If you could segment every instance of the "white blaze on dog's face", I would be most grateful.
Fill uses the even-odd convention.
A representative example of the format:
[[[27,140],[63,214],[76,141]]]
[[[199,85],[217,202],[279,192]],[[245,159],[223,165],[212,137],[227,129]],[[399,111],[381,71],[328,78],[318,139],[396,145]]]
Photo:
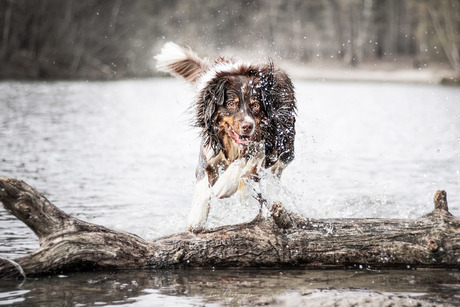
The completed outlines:
[[[252,85],[252,79],[247,77],[234,76],[231,83],[229,81],[226,89],[224,102],[217,110],[215,119],[218,124],[219,136],[223,144],[232,142],[240,146],[247,146],[252,142],[258,142],[261,138],[260,123],[264,115],[261,105],[260,97],[254,89]]]

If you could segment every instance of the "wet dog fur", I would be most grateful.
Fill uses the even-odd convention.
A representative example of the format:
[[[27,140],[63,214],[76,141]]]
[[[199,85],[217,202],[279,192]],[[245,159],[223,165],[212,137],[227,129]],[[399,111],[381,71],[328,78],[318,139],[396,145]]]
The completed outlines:
[[[261,168],[268,168],[280,177],[283,170],[294,158],[294,147],[296,104],[293,85],[289,77],[284,71],[277,69],[271,61],[260,64],[253,64],[222,58],[212,61],[198,57],[193,51],[170,42],[165,44],[160,54],[156,56],[158,70],[184,79],[194,85],[197,95],[195,103],[196,113],[196,126],[201,129],[201,147],[198,165],[196,171],[196,182],[191,210],[188,219],[188,230],[195,233],[203,231],[208,217],[211,195],[221,198],[231,197],[248,179],[258,180],[257,172]]]

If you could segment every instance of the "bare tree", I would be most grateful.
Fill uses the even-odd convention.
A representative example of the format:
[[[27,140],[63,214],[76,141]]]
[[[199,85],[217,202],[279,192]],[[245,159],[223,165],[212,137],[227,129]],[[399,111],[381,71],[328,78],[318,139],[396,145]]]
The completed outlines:
[[[10,31],[11,19],[12,10],[11,5],[11,0],[6,0],[3,5],[5,6],[4,11],[4,18],[2,35],[0,51],[0,59],[4,59],[8,48],[8,44]]]
[[[460,18],[459,20],[460,12],[460,1],[452,0],[437,0],[427,2],[427,8],[435,29],[437,36],[447,58],[450,64],[460,77],[460,55],[459,51],[460,41]]]
[[[219,54],[226,53],[260,56],[264,55],[296,61],[344,61],[356,66],[364,61],[384,60],[390,56],[395,59],[408,55],[431,62],[447,60],[455,70],[459,72],[459,14],[460,0],[386,1],[377,0],[271,1],[233,1],[129,0],[83,0],[79,1],[63,0],[30,1],[26,0],[0,0],[0,78],[13,75],[37,78],[102,78],[106,79],[154,74],[150,57],[169,39],[185,45],[192,45],[197,51],[209,54]],[[440,47],[433,52],[434,47]]]

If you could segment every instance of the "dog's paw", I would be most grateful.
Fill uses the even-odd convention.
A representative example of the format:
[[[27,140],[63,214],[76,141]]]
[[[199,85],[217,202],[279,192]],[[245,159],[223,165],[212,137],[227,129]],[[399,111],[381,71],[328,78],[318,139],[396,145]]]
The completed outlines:
[[[231,196],[238,190],[240,183],[241,179],[241,175],[245,167],[245,165],[242,161],[238,160],[232,163],[219,178],[216,182],[211,189],[213,194],[218,198],[223,199],[221,198],[226,198]]]
[[[230,178],[232,179],[226,181],[222,180],[218,180],[212,188],[212,191],[215,196],[220,199],[225,198],[227,198],[231,196],[238,190],[239,186],[239,180],[240,176],[236,177],[238,178]]]
[[[196,234],[198,234],[204,231],[206,229],[202,226],[190,226],[186,229],[190,232]]]
[[[241,178],[241,174],[245,166],[243,162],[239,160],[232,163],[219,178],[216,182],[211,189],[213,194],[218,198],[226,198],[232,196],[237,191],[240,184]]]
[[[187,229],[189,232],[197,234],[198,233],[202,232],[205,228],[205,226],[206,220],[198,219],[200,218],[193,219],[191,220],[189,216],[188,226]]]

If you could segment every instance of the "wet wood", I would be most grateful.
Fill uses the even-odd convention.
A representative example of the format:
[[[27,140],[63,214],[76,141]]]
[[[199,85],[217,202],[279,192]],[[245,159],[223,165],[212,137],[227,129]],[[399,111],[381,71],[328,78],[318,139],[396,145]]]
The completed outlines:
[[[60,274],[65,272],[116,269],[138,269],[204,267],[283,267],[290,266],[312,268],[361,266],[365,267],[458,268],[460,264],[460,220],[448,212],[446,193],[439,190],[435,196],[435,208],[431,213],[414,220],[390,219],[310,219],[301,217],[286,211],[280,202],[271,206],[271,216],[265,217],[259,216],[250,223],[226,226],[208,230],[197,235],[186,232],[163,237],[150,242],[131,234],[117,231],[77,219],[57,208],[42,195],[23,181],[3,177],[0,181],[0,199],[5,209],[22,221],[33,230],[40,240],[40,248],[33,253],[12,261],[0,258],[0,278],[18,278],[49,274]]]

